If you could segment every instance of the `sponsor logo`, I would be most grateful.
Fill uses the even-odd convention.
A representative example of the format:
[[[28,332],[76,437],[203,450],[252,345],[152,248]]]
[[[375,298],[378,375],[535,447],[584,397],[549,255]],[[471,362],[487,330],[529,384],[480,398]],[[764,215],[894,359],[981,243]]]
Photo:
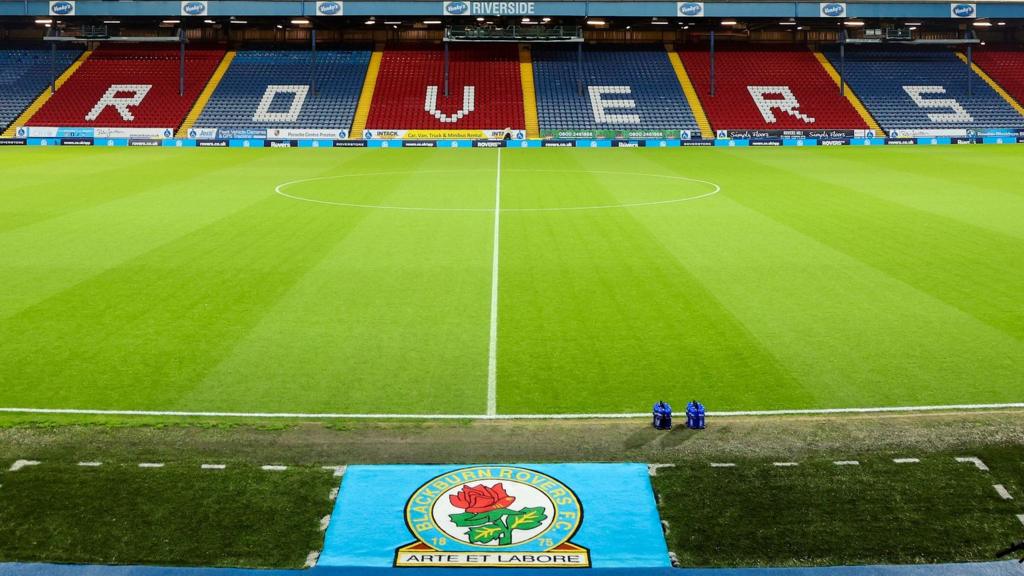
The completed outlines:
[[[264,147],[273,148],[291,148],[297,146],[297,142],[290,140],[265,140],[264,143]]]
[[[229,147],[229,141],[221,139],[219,140],[200,140],[196,142],[196,146],[201,147]]]
[[[208,6],[207,2],[203,0],[187,0],[181,2],[181,15],[186,16],[203,16],[207,14]]]
[[[4,139],[0,138],[0,146],[23,146],[27,143],[26,139],[22,138],[8,139]]]
[[[317,2],[316,11],[318,15],[327,16],[339,16],[343,14],[343,3],[334,1],[320,1],[322,2]]]
[[[93,146],[94,142],[92,138],[61,138],[59,143],[63,146]]]
[[[571,141],[555,141],[550,140],[542,142],[542,147],[575,147],[575,142]]]
[[[157,140],[144,140],[130,139],[128,143],[130,147],[131,146],[145,146],[143,147],[161,146],[162,145],[161,141]]]
[[[613,140],[611,143],[613,147],[634,148],[644,147],[644,142],[639,141],[619,140]]]
[[[436,147],[436,142],[429,140],[420,140],[416,141],[403,141],[402,146],[404,147],[415,148],[420,147],[431,148]]]
[[[916,139],[910,138],[890,138],[886,139],[886,145],[916,145],[917,143]]]
[[[704,15],[704,2],[677,2],[677,14],[681,16],[692,17],[700,17]]]
[[[479,140],[473,142],[473,147],[484,148],[498,148],[505,147],[505,142],[500,140]]]
[[[685,140],[680,143],[682,147],[683,146],[694,146],[707,147],[714,146],[714,140]]]
[[[768,147],[777,146],[782,146],[782,140],[770,139],[767,140],[763,139],[757,139],[755,140],[751,140],[749,143],[750,146],[770,146]]]
[[[364,148],[368,145],[366,140],[333,140],[333,147],[338,148]]]
[[[442,3],[442,14],[450,16],[487,15],[533,15],[537,12],[535,2],[469,2],[461,0],[450,0]]]
[[[469,567],[476,566],[499,567],[590,567],[589,550],[570,542],[583,520],[583,510],[578,498],[569,487],[551,476],[531,469],[509,466],[477,466],[452,470],[425,483],[410,496],[406,506],[406,525],[417,541],[396,550],[395,567]]]
[[[27,131],[25,127],[19,127],[17,130],[17,136],[19,137],[23,137],[27,136]]]
[[[850,144],[850,140],[846,139],[822,139],[817,143],[821,146],[841,146]]]
[[[832,2],[828,3],[819,3],[820,11],[820,16],[823,17],[837,18],[846,17],[847,9],[846,3],[841,3]]]
[[[955,18],[974,18],[976,14],[976,5],[972,3],[959,3],[950,5],[951,12],[951,16]]]
[[[51,0],[49,4],[49,14],[56,16],[73,16],[76,12],[76,5],[74,0]]]
[[[458,0],[456,1],[448,1],[443,3],[443,10],[444,14],[454,16],[471,15],[469,2]]]
[[[951,138],[951,143],[956,144],[973,144],[977,143],[976,138],[970,137],[966,137],[962,138],[958,137]]]

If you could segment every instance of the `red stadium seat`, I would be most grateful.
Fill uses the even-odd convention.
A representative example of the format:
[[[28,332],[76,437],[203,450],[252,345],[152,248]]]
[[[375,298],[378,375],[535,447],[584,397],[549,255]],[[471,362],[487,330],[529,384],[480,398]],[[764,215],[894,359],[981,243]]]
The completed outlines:
[[[27,123],[31,126],[146,128],[178,128],[183,121],[224,55],[224,50],[186,49],[185,92],[179,97],[179,48],[126,45],[107,45],[95,51],[58,91]]]
[[[999,49],[974,49],[973,54],[973,60],[980,68],[998,84],[1018,103],[1024,103],[1024,51]]]
[[[710,96],[710,54],[707,47],[680,50],[680,55],[713,128],[729,130],[761,129],[768,130],[863,129],[867,125],[848,101],[839,94],[838,88],[811,52],[797,48],[776,49],[759,47],[755,50],[738,47],[716,51],[716,96]]]
[[[450,47],[449,97],[443,95],[444,68],[442,47],[436,46],[387,49],[384,53],[366,128],[371,129],[431,129],[438,130],[525,129],[525,123],[517,47],[513,44],[475,45],[469,46],[458,45]]]

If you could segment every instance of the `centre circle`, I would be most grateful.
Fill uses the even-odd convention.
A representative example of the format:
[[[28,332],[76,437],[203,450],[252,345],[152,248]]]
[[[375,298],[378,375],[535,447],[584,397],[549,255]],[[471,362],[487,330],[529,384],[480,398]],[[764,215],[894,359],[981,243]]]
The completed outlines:
[[[527,169],[503,169],[499,176],[494,168],[483,169],[398,171],[354,173],[293,180],[279,184],[274,189],[276,194],[290,199],[325,205],[353,208],[434,212],[495,212],[494,202],[500,192],[500,212],[555,212],[630,208],[673,204],[708,198],[718,193],[722,188],[714,182],[676,175],[594,170]],[[477,178],[467,176],[490,174],[490,182]],[[530,182],[517,181],[529,175],[537,176]]]

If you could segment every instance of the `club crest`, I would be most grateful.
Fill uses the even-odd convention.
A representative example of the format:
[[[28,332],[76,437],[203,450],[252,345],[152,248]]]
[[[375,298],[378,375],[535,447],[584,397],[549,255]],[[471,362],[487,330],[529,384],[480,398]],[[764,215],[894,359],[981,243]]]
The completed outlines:
[[[510,567],[548,566],[553,567],[590,567],[589,550],[570,542],[582,523],[583,510],[577,497],[570,488],[554,478],[530,469],[506,466],[474,466],[455,470],[433,478],[415,491],[406,503],[406,526],[416,541],[396,550],[395,567],[442,567],[465,566]]]

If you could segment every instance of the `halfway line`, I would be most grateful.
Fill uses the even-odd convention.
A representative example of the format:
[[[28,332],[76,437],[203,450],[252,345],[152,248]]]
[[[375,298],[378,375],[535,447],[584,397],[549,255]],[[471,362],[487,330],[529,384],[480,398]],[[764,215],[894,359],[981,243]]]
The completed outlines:
[[[495,190],[493,238],[492,271],[490,315],[490,327],[488,361],[487,405],[486,412],[487,416],[493,416],[497,414],[496,397],[497,375],[497,342],[499,263],[499,258],[501,183],[501,148],[498,149]]]

